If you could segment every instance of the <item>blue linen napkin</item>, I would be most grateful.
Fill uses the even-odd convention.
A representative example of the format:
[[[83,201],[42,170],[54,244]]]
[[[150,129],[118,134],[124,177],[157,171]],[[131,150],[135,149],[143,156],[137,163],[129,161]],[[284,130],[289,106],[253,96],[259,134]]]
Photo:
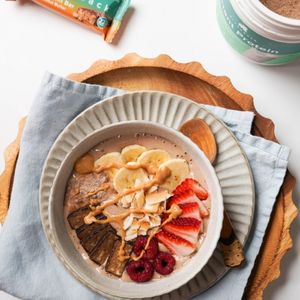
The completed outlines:
[[[43,165],[49,150],[58,135],[71,120],[82,111],[91,105],[105,98],[125,92],[112,88],[78,83],[47,73],[42,82],[38,93],[29,114],[23,136],[14,181],[9,212],[0,235],[0,289],[24,299],[104,299],[100,295],[96,294],[78,282],[68,273],[60,262],[55,256],[45,237],[40,220],[38,198],[39,182]],[[252,236],[249,240],[246,255],[247,262],[244,267],[230,271],[220,282],[201,295],[201,299],[241,299],[256,257],[260,248],[275,200],[283,181],[287,167],[289,152],[287,147],[250,135],[250,130],[254,115],[252,112],[246,112],[234,111],[216,107],[205,106],[222,119],[233,131],[247,155],[253,172],[256,186],[256,209]]]

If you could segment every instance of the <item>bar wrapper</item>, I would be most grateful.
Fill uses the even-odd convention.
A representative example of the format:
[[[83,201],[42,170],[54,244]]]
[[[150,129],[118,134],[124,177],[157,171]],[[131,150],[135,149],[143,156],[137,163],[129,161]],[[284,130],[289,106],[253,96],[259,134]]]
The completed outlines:
[[[77,23],[81,24],[103,35],[105,41],[111,43],[114,37],[118,31],[121,25],[122,19],[126,12],[130,4],[130,0],[31,0],[41,6],[42,6],[66,17]]]

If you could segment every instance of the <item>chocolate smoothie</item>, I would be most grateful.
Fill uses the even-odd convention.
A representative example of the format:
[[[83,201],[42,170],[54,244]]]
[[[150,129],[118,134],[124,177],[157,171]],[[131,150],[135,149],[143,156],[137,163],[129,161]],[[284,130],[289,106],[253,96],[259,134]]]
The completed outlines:
[[[107,276],[125,281],[131,281],[125,269],[128,258],[123,261],[119,260],[119,249],[124,238],[120,230],[124,224],[120,227],[120,223],[112,222],[104,224],[95,223],[89,224],[84,222],[84,217],[88,215],[91,210],[91,204],[96,206],[102,203],[110,201],[117,196],[118,192],[114,188],[113,179],[109,174],[104,171],[96,172],[93,168],[94,162],[109,153],[119,153],[123,149],[129,146],[138,144],[148,150],[155,149],[162,149],[170,155],[170,160],[179,159],[185,160],[188,166],[189,173],[186,177],[196,178],[203,187],[207,188],[205,177],[199,168],[193,161],[188,153],[172,142],[161,137],[142,133],[138,133],[134,135],[122,136],[119,135],[98,144],[82,157],[78,160],[68,181],[65,197],[64,210],[66,227],[70,237],[76,248],[89,265],[100,273]],[[111,215],[122,215],[130,209],[117,202],[117,205],[111,205],[104,210]],[[200,247],[206,235],[209,219],[205,217],[201,220],[202,224],[201,232],[195,245],[195,250]],[[190,258],[190,254],[185,257],[174,255],[176,262],[175,271],[182,267],[186,261]],[[130,256],[135,238],[132,240],[126,240],[124,249],[126,256]],[[209,196],[206,200],[201,202],[209,211],[211,206],[211,200]],[[168,252],[167,248],[160,242],[159,247],[160,251]],[[158,279],[162,276],[154,271],[153,280]],[[105,218],[105,215],[97,215],[98,220]],[[107,186],[107,188],[98,188]]]

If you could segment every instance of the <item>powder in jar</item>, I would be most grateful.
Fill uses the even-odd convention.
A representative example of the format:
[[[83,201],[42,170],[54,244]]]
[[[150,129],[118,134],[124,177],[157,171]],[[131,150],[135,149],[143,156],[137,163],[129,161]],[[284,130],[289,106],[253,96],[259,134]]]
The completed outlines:
[[[274,12],[283,16],[290,18],[296,19],[300,19],[300,0],[261,0],[262,3],[268,8]]]

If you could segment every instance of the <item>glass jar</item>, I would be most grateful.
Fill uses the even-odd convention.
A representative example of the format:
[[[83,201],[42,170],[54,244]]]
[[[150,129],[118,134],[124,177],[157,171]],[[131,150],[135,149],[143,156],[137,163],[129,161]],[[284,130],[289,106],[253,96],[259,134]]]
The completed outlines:
[[[266,7],[258,0],[217,0],[217,17],[219,25],[224,36],[228,43],[238,52],[254,62],[266,65],[278,65],[288,63],[295,60],[300,57],[300,20],[286,17],[277,14]]]

